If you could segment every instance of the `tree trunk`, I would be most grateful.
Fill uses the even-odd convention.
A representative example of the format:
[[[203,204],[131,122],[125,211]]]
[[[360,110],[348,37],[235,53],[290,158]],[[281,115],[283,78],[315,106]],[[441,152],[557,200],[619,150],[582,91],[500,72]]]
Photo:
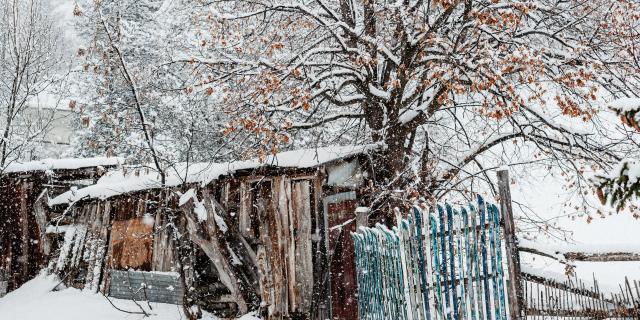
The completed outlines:
[[[392,224],[395,219],[393,212],[394,207],[401,207],[405,206],[403,192],[406,188],[408,180],[407,171],[407,149],[405,145],[408,139],[408,135],[403,129],[392,126],[389,130],[384,138],[385,149],[372,155],[373,159],[372,167],[373,173],[372,177],[375,188],[373,193],[377,195],[369,201],[369,205],[372,209],[373,219],[382,222]]]
[[[387,148],[384,154],[382,161],[385,166],[381,167],[386,171],[384,177],[389,188],[398,188],[403,186],[403,175],[406,168],[406,158],[407,158],[405,145],[407,138],[407,134],[399,130],[393,130],[387,138],[386,143]]]

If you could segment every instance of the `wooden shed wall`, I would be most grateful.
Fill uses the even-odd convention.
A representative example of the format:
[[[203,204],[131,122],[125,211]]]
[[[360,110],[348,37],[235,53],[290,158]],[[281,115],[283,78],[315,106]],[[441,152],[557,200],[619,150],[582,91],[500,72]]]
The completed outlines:
[[[57,169],[50,171],[34,171],[3,173],[0,179],[0,281],[7,281],[9,291],[13,290],[37,275],[40,270],[47,265],[51,247],[45,235],[46,226],[50,218],[46,209],[46,201],[50,195],[54,195],[75,185],[81,180],[95,181],[110,167],[88,167],[77,169]]]
[[[130,268],[146,271],[175,271],[174,250],[166,229],[156,227],[165,221],[161,208],[176,206],[176,198],[167,190],[151,190],[103,200],[95,200],[80,203],[63,212],[64,216],[53,214],[53,219],[60,219],[73,228],[67,230],[64,241],[62,245],[71,249],[61,251],[57,260],[50,269],[65,278],[67,283],[79,288],[97,291],[106,279],[104,270],[115,269],[126,270]],[[69,232],[77,232],[77,228],[87,229],[80,234],[68,236]]]
[[[35,216],[31,214],[34,202],[41,192],[41,184],[36,182],[24,179],[5,179],[0,180],[0,281],[8,281],[8,291],[13,290],[25,282],[33,278],[46,263],[46,257],[42,246],[41,235]]]
[[[325,237],[326,228],[322,200],[326,193],[338,192],[324,186],[324,175],[321,169],[302,172],[270,174],[251,174],[225,178],[206,186],[232,218],[228,225],[244,236],[247,243],[253,250],[260,279],[259,290],[267,316],[271,319],[306,317],[313,313],[315,318],[326,317],[331,294]],[[123,195],[106,199],[77,203],[69,223],[89,225],[79,266],[86,270],[83,286],[96,290],[105,281],[104,270],[123,268],[122,261],[117,259],[117,263],[110,259],[123,256],[113,244],[113,225],[119,225],[118,221],[130,221],[141,218],[146,213],[155,219],[151,256],[146,253],[140,268],[156,271],[178,271],[176,261],[179,254],[183,266],[195,263],[195,257],[185,257],[184,243],[176,243],[166,228],[158,228],[168,223],[166,212],[171,211],[177,218],[171,221],[179,230],[184,231],[186,222],[179,218],[177,190],[161,190],[157,189]],[[187,288],[194,283],[191,270],[181,271]],[[336,224],[343,223],[332,220]],[[184,185],[181,191],[186,191]]]
[[[322,235],[316,234],[316,230],[323,230],[323,221],[319,212],[322,176],[315,172],[311,174],[287,175],[240,179],[238,188],[240,192],[237,217],[239,230],[256,249],[260,279],[260,292],[269,317],[274,319],[285,318],[297,315],[309,315],[313,310],[314,285],[320,278],[319,269],[315,267],[322,262],[323,255],[320,241],[311,240]]]

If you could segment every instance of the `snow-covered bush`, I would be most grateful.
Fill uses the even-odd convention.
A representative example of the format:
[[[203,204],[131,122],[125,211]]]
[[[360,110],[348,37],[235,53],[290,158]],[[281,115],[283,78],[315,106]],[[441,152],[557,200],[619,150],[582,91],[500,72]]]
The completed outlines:
[[[634,128],[640,132],[640,98],[623,98],[614,101],[610,104],[610,108],[620,117],[622,122],[626,125]]]

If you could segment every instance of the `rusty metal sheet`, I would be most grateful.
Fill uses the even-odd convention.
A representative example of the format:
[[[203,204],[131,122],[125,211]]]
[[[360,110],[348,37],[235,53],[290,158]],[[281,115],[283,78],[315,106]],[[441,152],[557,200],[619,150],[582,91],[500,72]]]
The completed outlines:
[[[349,233],[355,231],[355,221],[348,224],[348,221],[355,218],[355,210],[357,206],[357,200],[347,200],[336,203],[328,204],[329,249],[332,256],[330,267],[331,287],[331,301],[332,319],[343,320],[358,319],[357,288],[355,262],[355,251],[353,242]]]
[[[109,296],[120,299],[134,299],[138,301],[145,301],[174,304],[179,305],[183,304],[184,287],[180,278],[179,274],[167,272],[149,272],[133,271],[109,270]]]

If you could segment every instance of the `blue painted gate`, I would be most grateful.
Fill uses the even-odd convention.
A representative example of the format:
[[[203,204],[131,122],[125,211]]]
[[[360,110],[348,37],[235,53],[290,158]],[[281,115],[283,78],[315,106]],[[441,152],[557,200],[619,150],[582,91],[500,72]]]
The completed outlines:
[[[476,204],[454,209],[450,204],[438,205],[431,211],[414,206],[407,218],[397,217],[397,226],[391,229],[379,224],[374,228],[361,228],[352,235],[355,247],[358,290],[358,314],[360,319],[388,319],[401,320],[405,319],[448,320],[469,319],[473,320],[506,319],[508,314],[505,287],[505,274],[502,260],[504,253],[501,237],[501,214],[495,205],[486,203],[479,195]]]

